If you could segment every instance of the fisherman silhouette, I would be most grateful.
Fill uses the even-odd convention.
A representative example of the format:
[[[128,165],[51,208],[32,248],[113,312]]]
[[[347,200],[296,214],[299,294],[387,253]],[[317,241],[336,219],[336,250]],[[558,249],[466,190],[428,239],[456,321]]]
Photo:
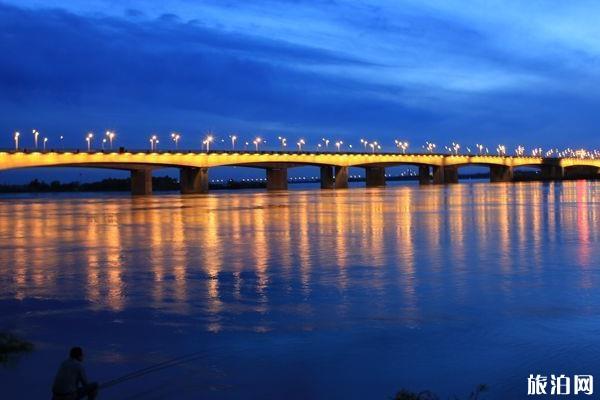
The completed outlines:
[[[57,372],[52,388],[53,396],[52,400],[77,400],[86,398],[89,400],[94,400],[98,392],[98,384],[94,382],[89,384],[83,364],[83,351],[81,347],[74,347],[70,349],[69,358],[62,362]]]

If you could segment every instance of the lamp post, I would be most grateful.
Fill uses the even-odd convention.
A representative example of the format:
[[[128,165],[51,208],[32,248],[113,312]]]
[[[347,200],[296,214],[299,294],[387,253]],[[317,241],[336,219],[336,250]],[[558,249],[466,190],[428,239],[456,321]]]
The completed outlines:
[[[460,149],[460,145],[457,143],[453,142],[452,144],[452,148],[456,156],[457,154],[458,156],[458,153]]]
[[[38,141],[39,131],[38,131],[35,129],[33,129],[32,132],[34,136],[34,144],[36,150],[38,147]]]
[[[212,143],[214,139],[215,138],[211,135],[208,135],[204,141],[203,143],[206,145],[206,152],[208,153],[210,150],[210,143]]]
[[[86,139],[88,152],[92,151],[91,150],[91,143],[93,136],[93,132],[92,134],[91,132],[87,134]]]
[[[178,142],[180,138],[180,134],[174,132],[170,134],[172,139],[175,143],[175,148],[177,151],[178,147]]]
[[[102,151],[106,150],[105,149],[105,145],[107,140],[106,138],[103,138],[102,143]]]
[[[280,142],[281,150],[283,150],[287,145],[287,139],[285,137],[279,136],[278,135],[278,139]]]
[[[46,146],[48,139],[47,137],[44,137],[43,142],[43,150],[46,151]]]
[[[151,147],[151,151],[155,151],[157,150],[157,146],[159,142],[157,135],[152,135],[149,141],[150,141]]]
[[[20,149],[19,148],[19,138],[20,134],[18,131],[14,133],[15,149],[16,150]]]
[[[232,150],[236,149],[235,148],[235,144],[237,139],[237,136],[235,135],[231,135],[230,138],[231,138],[231,142]]]
[[[340,152],[341,146],[343,143],[343,141],[337,141],[335,144],[337,148],[337,151]]]
[[[306,144],[305,143],[304,139],[300,139],[297,143],[299,153],[300,152],[302,151],[302,145]]]
[[[259,137],[256,137],[253,142],[253,144],[255,145],[255,149],[258,153],[259,149],[259,145],[262,141],[263,140]]]
[[[367,140],[361,138],[360,141],[362,145],[363,143],[365,151],[367,150],[368,142],[369,141],[365,141]]]
[[[326,152],[328,149],[328,145],[330,141],[331,140],[323,138],[322,140],[325,144],[325,146]]]
[[[109,146],[112,151],[113,145],[113,140],[115,136],[115,133],[112,131],[107,130],[106,133],[106,138],[107,138],[109,142]]]

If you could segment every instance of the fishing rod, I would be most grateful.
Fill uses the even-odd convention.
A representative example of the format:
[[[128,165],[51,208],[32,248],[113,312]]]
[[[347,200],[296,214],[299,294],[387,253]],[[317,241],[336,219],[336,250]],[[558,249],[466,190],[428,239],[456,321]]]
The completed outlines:
[[[143,376],[147,374],[183,364],[208,356],[206,352],[197,351],[189,354],[173,358],[126,374],[114,379],[110,380],[99,385],[99,389],[104,389],[121,383],[133,379]]]

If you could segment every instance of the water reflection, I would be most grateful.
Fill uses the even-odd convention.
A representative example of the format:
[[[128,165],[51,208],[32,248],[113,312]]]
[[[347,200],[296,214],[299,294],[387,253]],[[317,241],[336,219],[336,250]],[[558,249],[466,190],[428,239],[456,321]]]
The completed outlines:
[[[410,327],[418,324],[423,317],[422,304],[428,296],[448,297],[463,305],[472,297],[472,274],[479,274],[480,284],[497,286],[502,296],[510,297],[519,286],[492,282],[484,277],[544,270],[548,253],[562,242],[572,243],[577,264],[588,269],[594,257],[593,244],[598,238],[597,184],[582,182],[558,184],[464,184],[445,187],[401,187],[382,189],[355,189],[347,191],[303,191],[284,193],[224,193],[206,196],[159,196],[147,198],[110,197],[97,199],[75,198],[4,199],[0,201],[0,276],[3,297],[16,298],[88,299],[90,309],[115,311],[146,306],[163,312],[198,316],[208,331],[218,332],[229,329],[274,330],[270,311],[299,315],[310,330],[319,307],[331,305],[340,319],[367,305],[373,313],[389,313],[392,306]],[[594,281],[583,276],[581,286],[590,288]],[[239,322],[236,317],[246,312],[255,316]]]

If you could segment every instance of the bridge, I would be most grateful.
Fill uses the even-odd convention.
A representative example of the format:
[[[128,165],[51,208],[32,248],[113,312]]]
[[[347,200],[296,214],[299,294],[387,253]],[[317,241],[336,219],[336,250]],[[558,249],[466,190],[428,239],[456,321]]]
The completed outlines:
[[[44,167],[83,167],[104,168],[130,171],[132,195],[144,195],[152,193],[152,170],[160,168],[179,168],[180,174],[181,194],[208,193],[208,168],[223,166],[252,167],[266,170],[267,190],[286,190],[288,182],[288,169],[301,166],[320,166],[321,189],[348,188],[348,168],[353,167],[364,168],[366,173],[366,185],[370,187],[385,186],[385,167],[406,165],[418,167],[420,184],[446,184],[458,182],[458,169],[467,166],[485,166],[489,168],[491,182],[508,182],[513,180],[514,169],[518,167],[530,167],[540,169],[542,179],[558,180],[575,175],[595,178],[600,170],[600,160],[587,158],[550,158],[530,156],[507,156],[417,153],[409,154],[394,153],[324,152],[256,151],[230,151],[216,150],[208,152],[187,151],[128,151],[122,148],[116,151],[0,151],[0,171],[21,168]]]

